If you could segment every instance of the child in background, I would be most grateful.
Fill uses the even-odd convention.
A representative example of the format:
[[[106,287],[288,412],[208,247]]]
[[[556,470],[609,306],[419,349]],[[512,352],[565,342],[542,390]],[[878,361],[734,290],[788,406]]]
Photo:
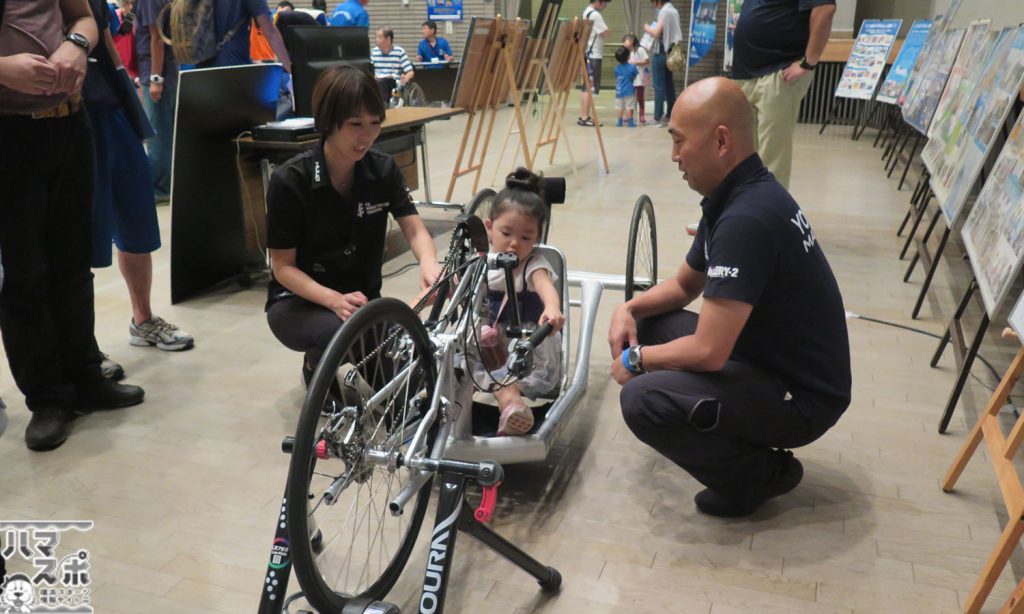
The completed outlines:
[[[645,49],[641,46],[639,41],[635,35],[631,33],[625,36],[623,40],[624,47],[630,51],[629,59],[629,63],[637,67],[639,73],[633,84],[634,86],[634,94],[638,111],[638,123],[642,125],[646,125],[645,114],[645,103],[644,98],[645,82],[650,79],[650,75],[648,67],[650,63],[649,55]]]
[[[616,109],[618,113],[617,127],[623,127],[624,110],[627,127],[636,127],[633,117],[636,100],[634,96],[634,83],[639,76],[639,72],[636,66],[629,63],[630,55],[630,50],[625,47],[619,47],[614,54],[618,64],[615,69],[616,83]]]
[[[554,283],[558,278],[551,264],[543,256],[534,254],[547,213],[547,207],[541,195],[541,176],[521,167],[506,178],[506,187],[495,196],[488,219],[484,222],[489,236],[492,252],[517,254],[519,265],[513,272],[521,323],[552,324],[553,332],[536,347],[533,353],[534,369],[513,384],[493,390],[500,412],[497,435],[521,435],[529,432],[534,422],[533,411],[523,403],[523,396],[534,398],[544,395],[556,387],[560,376],[560,330],[566,319],[560,309],[560,297]],[[511,309],[507,304],[505,272],[499,269],[488,272],[488,294],[489,316],[494,328],[501,330],[510,321]],[[507,374],[505,366],[491,365],[487,367],[490,373],[477,372],[474,377],[478,383],[502,381]],[[507,340],[492,339],[490,345],[507,344]],[[486,368],[480,363],[478,371]]]

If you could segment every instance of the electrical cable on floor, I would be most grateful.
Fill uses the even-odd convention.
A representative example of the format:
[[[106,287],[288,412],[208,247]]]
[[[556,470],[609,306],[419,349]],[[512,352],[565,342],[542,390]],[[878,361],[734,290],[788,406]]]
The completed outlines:
[[[898,323],[863,315],[847,310],[846,315],[846,319],[857,319],[905,330],[940,340],[942,336],[926,330]],[[988,369],[996,382],[1000,382],[1001,378],[998,372],[990,362],[979,352],[976,356]],[[981,379],[972,372],[970,376],[987,390],[994,392],[996,388],[985,384]],[[1012,402],[1012,395],[1008,395],[1006,404],[1010,405],[1015,416],[1019,415],[1018,407]]]
[[[412,262],[414,263],[409,263],[392,272],[382,274],[382,278],[391,278],[399,275],[414,267],[418,266],[418,262]]]

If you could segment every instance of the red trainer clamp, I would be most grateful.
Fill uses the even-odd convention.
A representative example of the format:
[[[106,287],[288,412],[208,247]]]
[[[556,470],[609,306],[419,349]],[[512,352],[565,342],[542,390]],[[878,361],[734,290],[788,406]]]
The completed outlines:
[[[497,501],[497,490],[501,483],[500,481],[490,486],[482,486],[483,496],[479,506],[474,513],[474,518],[481,523],[487,523],[492,519]]]
[[[330,458],[330,452],[328,448],[325,440],[321,440],[317,442],[315,448],[315,452],[318,459],[325,460]]]

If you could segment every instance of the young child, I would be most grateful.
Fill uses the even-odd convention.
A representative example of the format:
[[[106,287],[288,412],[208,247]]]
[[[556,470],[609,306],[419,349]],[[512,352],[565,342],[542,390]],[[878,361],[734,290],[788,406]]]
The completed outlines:
[[[645,115],[645,103],[644,99],[645,85],[645,81],[650,79],[648,67],[650,63],[649,55],[645,49],[641,46],[639,41],[635,35],[631,33],[625,36],[623,40],[623,46],[630,51],[629,59],[629,63],[637,67],[639,73],[633,83],[633,89],[638,111],[638,122],[641,126],[646,124]]]
[[[493,253],[515,253],[520,263],[513,273],[521,323],[552,324],[554,331],[533,351],[534,369],[513,384],[493,390],[499,405],[500,416],[497,435],[521,435],[530,431],[534,422],[532,410],[523,403],[523,396],[534,398],[546,394],[556,387],[560,373],[560,330],[566,319],[560,309],[560,297],[554,283],[558,277],[547,259],[532,252],[539,239],[548,209],[541,195],[541,177],[522,167],[506,177],[506,187],[496,195],[490,210],[490,219],[484,220]],[[489,318],[495,329],[502,330],[511,322],[511,309],[507,304],[505,272],[501,269],[488,271],[488,288]],[[485,385],[502,381],[507,373],[504,365],[491,369],[488,376],[481,363],[475,376],[478,383]],[[508,346],[507,338],[496,342]]]
[[[636,66],[629,63],[630,50],[625,47],[619,47],[614,54],[618,64],[615,69],[616,81],[616,109],[618,113],[617,127],[623,126],[623,117],[625,112],[627,126],[636,127],[633,116],[636,100],[634,96],[634,83],[639,76],[639,72]]]

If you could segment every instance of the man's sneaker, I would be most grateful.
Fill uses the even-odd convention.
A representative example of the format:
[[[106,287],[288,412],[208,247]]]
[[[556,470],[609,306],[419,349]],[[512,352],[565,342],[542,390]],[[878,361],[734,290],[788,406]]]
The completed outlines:
[[[129,343],[134,346],[155,346],[162,350],[171,351],[179,351],[191,349],[194,345],[194,338],[186,332],[158,317],[154,317],[138,325],[131,319],[129,330]]]
[[[77,395],[75,408],[78,413],[87,413],[94,410],[106,410],[123,408],[143,403],[145,393],[142,387],[117,383],[103,378],[94,378],[76,384],[76,391]]]
[[[694,498],[697,508],[703,513],[714,516],[728,518],[735,518],[748,516],[753,513],[769,500],[789,492],[799,484],[803,476],[803,466],[790,451],[779,450],[772,453],[778,455],[781,466],[776,476],[769,484],[765,485],[762,491],[753,497],[739,500],[728,498],[709,488],[697,493]]]
[[[106,379],[113,381],[119,381],[125,378],[125,372],[122,366],[114,361],[107,355],[103,352],[102,356],[101,369],[101,375]]]

